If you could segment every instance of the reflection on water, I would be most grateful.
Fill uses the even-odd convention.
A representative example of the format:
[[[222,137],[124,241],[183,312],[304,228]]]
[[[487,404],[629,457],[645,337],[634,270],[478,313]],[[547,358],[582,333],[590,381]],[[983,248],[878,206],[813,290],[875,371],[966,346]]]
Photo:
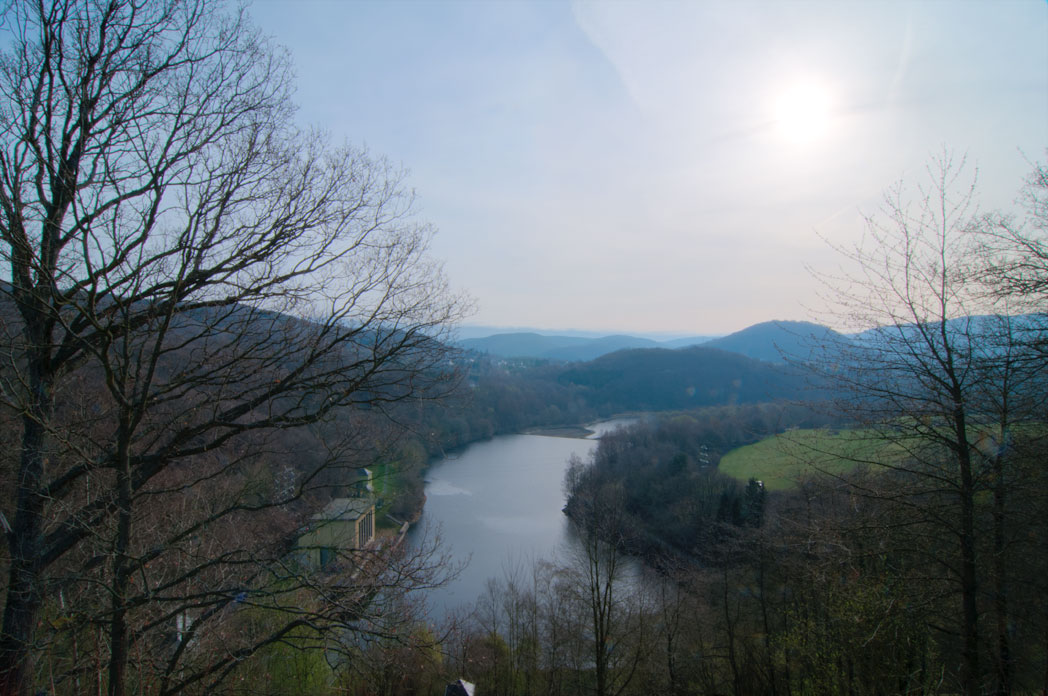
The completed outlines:
[[[457,486],[444,479],[435,479],[426,483],[426,494],[427,496],[473,495],[471,491],[465,489]]]
[[[427,503],[417,528],[439,528],[445,545],[455,560],[469,563],[460,577],[446,587],[431,591],[428,600],[434,619],[463,605],[471,605],[484,590],[488,578],[504,576],[508,569],[561,554],[572,538],[569,522],[562,512],[564,503],[563,478],[569,457],[574,454],[585,459],[596,445],[598,435],[632,420],[618,419],[589,426],[596,434],[586,440],[536,435],[509,435],[474,444],[454,456],[438,460],[430,466],[426,487]]]

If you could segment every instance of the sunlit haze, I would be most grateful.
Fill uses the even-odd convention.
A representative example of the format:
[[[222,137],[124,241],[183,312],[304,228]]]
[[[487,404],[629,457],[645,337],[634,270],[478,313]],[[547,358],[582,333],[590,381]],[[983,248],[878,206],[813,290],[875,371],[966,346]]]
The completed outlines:
[[[781,137],[798,145],[807,145],[818,138],[830,136],[829,129],[833,126],[832,100],[828,91],[816,82],[808,80],[788,83],[781,87],[776,98],[774,117],[777,131]]]
[[[982,209],[1010,207],[1031,162],[1044,158],[1048,139],[1048,2],[1011,2],[341,2],[314,0],[256,0],[250,11],[264,32],[289,49],[296,66],[301,120],[407,167],[421,217],[439,229],[432,248],[456,288],[476,298],[475,324],[630,332],[726,333],[768,319],[820,319],[820,301],[809,268],[832,269],[836,262],[825,241],[846,242],[862,233],[862,214],[875,212],[883,190],[900,179],[916,179],[931,155],[949,147],[978,169]]]

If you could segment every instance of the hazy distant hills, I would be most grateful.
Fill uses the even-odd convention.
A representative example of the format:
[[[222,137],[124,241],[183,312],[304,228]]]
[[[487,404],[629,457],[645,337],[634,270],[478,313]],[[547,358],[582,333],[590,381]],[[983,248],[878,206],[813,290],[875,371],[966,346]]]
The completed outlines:
[[[623,335],[615,335],[589,340],[583,344],[565,346],[549,352],[545,357],[562,360],[573,361],[588,361],[613,352],[629,349],[658,347],[658,342],[649,339]]]
[[[458,344],[464,348],[503,357],[516,358],[547,358],[549,353],[569,348],[575,348],[588,343],[595,339],[564,336],[546,336],[533,333],[503,333],[486,337],[461,340]]]
[[[596,337],[547,335],[531,332],[500,333],[485,337],[478,337],[461,340],[458,344],[465,349],[507,358],[526,358],[568,361],[589,361],[620,350],[648,348],[676,349],[699,345],[739,354],[758,360],[777,363],[784,362],[784,355],[802,359],[809,355],[812,347],[846,339],[841,335],[819,324],[797,321],[771,321],[758,324],[724,337],[697,336],[660,341],[642,337],[623,335]]]
[[[459,345],[465,349],[507,358],[530,358],[569,361],[588,361],[616,351],[627,349],[664,347],[671,348],[702,343],[710,337],[694,337],[662,342],[636,336],[618,335],[591,338],[574,336],[543,335],[536,333],[503,333],[481,338],[472,338],[459,341]]]
[[[965,337],[970,337],[991,347],[1000,340],[993,338],[1008,334],[1030,341],[1032,336],[1041,335],[1048,329],[1048,314],[1022,314],[1009,316],[989,315],[977,315],[965,316],[949,319],[946,323],[945,329],[955,342]],[[914,323],[897,326],[889,326],[871,329],[849,336],[859,344],[876,345],[906,337],[919,341],[917,334],[919,328]],[[930,324],[926,326],[938,327],[940,324]]]
[[[713,339],[703,345],[707,347],[716,348],[744,355],[758,360],[781,363],[791,360],[806,360],[818,348],[843,344],[849,340],[843,335],[824,326],[810,322],[778,320],[760,323],[724,337]]]
[[[657,411],[764,402],[821,400],[829,396],[827,385],[814,384],[815,374],[783,364],[779,349],[795,353],[811,339],[838,336],[825,327],[801,322],[768,322],[716,340],[727,349],[713,348],[707,336],[658,341],[654,337],[614,336],[545,335],[530,331],[500,333],[458,341],[459,346],[497,357],[547,359],[549,363],[507,370],[496,361],[478,361],[473,369],[486,370],[487,380],[476,381],[472,397],[491,423],[490,432],[507,432],[545,422],[560,424],[568,413],[578,413],[580,421],[588,417],[634,411]],[[517,413],[547,413],[536,421],[522,422]],[[496,383],[512,387],[492,391]]]

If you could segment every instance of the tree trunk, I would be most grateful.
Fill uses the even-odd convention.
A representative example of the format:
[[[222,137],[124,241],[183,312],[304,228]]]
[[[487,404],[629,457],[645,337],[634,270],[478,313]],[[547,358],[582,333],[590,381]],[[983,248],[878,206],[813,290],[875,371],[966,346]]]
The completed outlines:
[[[118,510],[118,528],[114,548],[112,602],[112,617],[110,627],[110,655],[108,696],[123,696],[129,652],[129,639],[127,623],[127,592],[133,568],[129,554],[132,520],[132,483],[128,444],[130,428],[125,415],[119,427],[117,482]]]
[[[962,691],[967,696],[979,696],[980,692],[978,606],[977,601],[978,584],[975,537],[975,491],[969,434],[967,430],[967,413],[964,406],[965,394],[956,384],[949,394],[956,405],[952,415],[955,453],[960,477],[959,495],[960,527],[960,581],[962,601]],[[948,374],[952,376],[956,374],[951,358]]]
[[[996,683],[995,692],[999,696],[1011,694],[1013,669],[1010,639],[1008,632],[1009,621],[1007,571],[1005,555],[1005,500],[1006,496],[1002,456],[998,455],[995,459],[995,478],[993,520],[993,554],[994,608],[996,621],[997,645]]]
[[[962,612],[963,623],[962,630],[963,643],[962,648],[963,669],[962,680],[963,693],[967,696],[979,696],[979,638],[977,596],[978,583],[977,582],[974,522],[974,491],[969,457],[966,452],[961,458],[961,487],[960,491],[961,523],[961,574]]]
[[[53,377],[45,370],[45,360],[39,356],[30,356],[29,385],[33,400],[29,410],[22,418],[23,431],[19,472],[16,495],[17,505],[12,528],[8,535],[10,565],[7,597],[0,634],[0,696],[28,696],[32,691],[32,668],[30,648],[38,611],[43,601],[42,570],[39,563],[43,552],[42,529],[46,498],[42,490],[46,460],[45,451],[47,436],[45,424],[50,420],[53,410]]]

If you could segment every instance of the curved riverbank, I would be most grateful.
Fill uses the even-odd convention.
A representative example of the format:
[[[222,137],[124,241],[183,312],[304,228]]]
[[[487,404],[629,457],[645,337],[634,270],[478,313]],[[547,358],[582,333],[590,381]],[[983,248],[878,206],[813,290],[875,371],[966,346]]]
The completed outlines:
[[[505,576],[519,566],[537,559],[555,557],[571,544],[570,522],[564,514],[563,476],[572,455],[585,458],[596,445],[599,434],[629,421],[616,420],[589,425],[586,438],[529,433],[500,436],[474,444],[433,462],[426,470],[426,504],[417,524],[413,524],[407,540],[421,539],[428,531],[439,532],[452,563],[469,563],[461,575],[447,586],[430,591],[427,601],[436,619],[463,605],[470,605],[484,592],[488,578]]]

